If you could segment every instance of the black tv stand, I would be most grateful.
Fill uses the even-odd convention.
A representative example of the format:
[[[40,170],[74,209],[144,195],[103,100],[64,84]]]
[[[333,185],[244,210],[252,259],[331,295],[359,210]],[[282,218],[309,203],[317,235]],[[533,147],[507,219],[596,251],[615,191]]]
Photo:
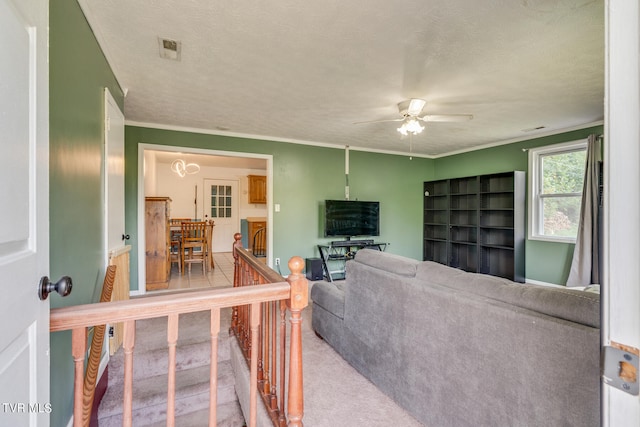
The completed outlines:
[[[353,246],[365,246],[374,245],[374,240],[372,239],[358,240],[354,240],[346,239],[348,240],[334,241],[330,242],[330,246],[334,247]]]
[[[367,248],[384,251],[389,243],[376,242],[372,239],[356,240],[348,240],[333,241],[328,244],[322,245],[317,245],[322,263],[325,277],[331,282],[338,280],[344,279],[346,275],[346,262],[354,258],[356,252],[360,249]]]

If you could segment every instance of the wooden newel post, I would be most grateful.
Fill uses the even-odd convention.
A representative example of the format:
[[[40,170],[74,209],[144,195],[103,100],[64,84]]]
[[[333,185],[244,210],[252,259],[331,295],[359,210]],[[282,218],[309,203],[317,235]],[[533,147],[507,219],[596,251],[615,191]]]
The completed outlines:
[[[287,280],[291,287],[291,294],[290,298],[287,302],[287,306],[291,313],[290,355],[287,410],[288,410],[288,426],[297,427],[303,427],[302,421],[304,409],[302,351],[302,330],[301,332],[302,320],[301,315],[303,310],[308,304],[308,282],[306,278],[302,273],[304,266],[304,260],[300,257],[296,256],[289,259],[288,266],[291,272]]]
[[[236,250],[243,248],[242,244],[241,239],[242,238],[241,233],[234,233],[234,242],[232,248],[232,252],[234,259],[234,287],[240,286],[240,268],[239,257]]]

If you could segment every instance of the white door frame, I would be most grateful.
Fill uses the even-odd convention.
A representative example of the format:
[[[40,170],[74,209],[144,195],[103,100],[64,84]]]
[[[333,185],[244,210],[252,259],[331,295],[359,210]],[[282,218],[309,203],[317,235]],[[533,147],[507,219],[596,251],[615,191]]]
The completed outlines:
[[[640,153],[640,59],[638,54],[640,46],[640,8],[637,1],[621,0],[605,0],[605,34],[606,38],[605,59],[605,139],[604,144],[605,158],[604,167],[605,187],[604,220],[602,309],[601,318],[603,345],[607,346],[614,342],[640,349],[640,262],[640,173],[639,169]],[[640,396],[634,396],[607,385],[603,385],[602,402],[602,426],[637,426],[640,422]]]
[[[124,149],[124,126],[125,120],[124,115],[108,88],[104,88],[104,151],[103,164],[104,194],[105,198],[104,215],[105,270],[108,264],[110,252],[123,248],[126,244],[125,240],[120,237],[125,235],[125,210],[124,183],[125,175],[124,170],[125,166]]]
[[[272,217],[273,195],[273,156],[264,154],[237,152],[174,146],[169,146],[145,143],[140,143],[138,146],[138,208],[137,212],[138,222],[137,237],[138,235],[138,291],[132,291],[130,295],[137,295],[146,293],[146,266],[144,261],[145,257],[145,215],[144,156],[144,152],[148,150],[208,155],[242,158],[249,158],[262,159],[266,160],[267,188],[267,244],[269,257],[267,261],[272,266],[271,254],[273,253],[272,243],[273,221]]]

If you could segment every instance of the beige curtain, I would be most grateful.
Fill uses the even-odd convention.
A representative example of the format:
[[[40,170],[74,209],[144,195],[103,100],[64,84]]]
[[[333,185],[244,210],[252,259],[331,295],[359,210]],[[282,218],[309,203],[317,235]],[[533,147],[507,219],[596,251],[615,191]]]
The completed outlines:
[[[587,156],[579,228],[570,271],[566,286],[587,286],[591,284],[600,284],[600,267],[601,251],[600,247],[601,223],[600,175],[602,162],[601,139],[593,133],[588,138]]]

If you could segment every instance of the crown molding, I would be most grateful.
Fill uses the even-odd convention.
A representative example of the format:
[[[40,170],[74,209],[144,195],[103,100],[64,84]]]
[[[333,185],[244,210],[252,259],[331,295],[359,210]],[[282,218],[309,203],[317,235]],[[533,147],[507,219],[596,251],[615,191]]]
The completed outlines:
[[[457,150],[450,152],[432,156],[431,158],[435,159],[460,154],[471,152],[484,149],[526,141],[531,141],[537,139],[569,132],[588,128],[605,124],[603,120],[600,120],[580,125],[537,133],[535,135],[529,134],[526,136],[484,144],[467,149]]]
[[[252,134],[240,133],[198,128],[169,125],[147,122],[141,122],[125,120],[125,124],[131,126],[141,127],[165,130],[183,132],[195,133],[238,138],[263,140],[268,141],[290,143],[295,144],[338,149],[344,150],[346,146],[338,144],[276,137]],[[370,149],[363,147],[348,146],[350,151],[358,151],[411,157],[426,158],[431,159],[433,156],[421,154],[416,154],[390,150]]]
[[[436,155],[416,154],[390,150],[370,149],[363,147],[348,146],[350,151],[356,151],[412,157],[431,159],[436,159],[514,143],[533,140],[541,138],[597,126],[605,124],[603,120],[600,120],[580,125],[551,131],[538,133],[521,137],[489,143],[467,149],[453,151]],[[183,132],[203,134],[248,139],[256,139],[261,140],[296,144],[335,149],[346,149],[345,145],[334,144],[330,143],[276,137],[232,132],[180,126],[167,125],[149,122],[142,122],[125,120],[125,124],[131,126]]]

